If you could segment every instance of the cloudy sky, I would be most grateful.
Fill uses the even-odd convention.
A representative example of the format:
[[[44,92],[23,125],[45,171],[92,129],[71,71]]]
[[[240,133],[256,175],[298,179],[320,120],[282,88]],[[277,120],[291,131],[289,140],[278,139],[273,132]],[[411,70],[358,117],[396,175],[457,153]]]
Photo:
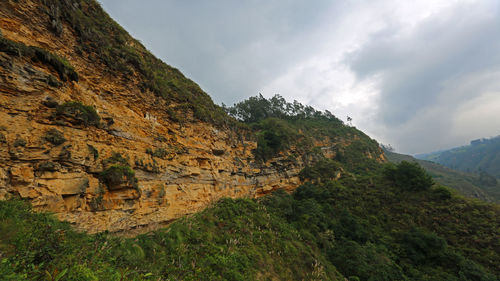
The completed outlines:
[[[314,0],[189,0],[100,0],[101,4],[109,14],[156,55],[166,62],[178,68],[210,94],[216,103],[232,104],[261,92],[266,98],[278,93],[291,101],[296,100],[323,110],[328,109],[344,121],[349,114],[354,125],[382,143],[392,145],[397,151],[411,154],[431,151],[466,144],[472,139],[500,135],[500,1],[421,0],[417,1],[383,0]]]

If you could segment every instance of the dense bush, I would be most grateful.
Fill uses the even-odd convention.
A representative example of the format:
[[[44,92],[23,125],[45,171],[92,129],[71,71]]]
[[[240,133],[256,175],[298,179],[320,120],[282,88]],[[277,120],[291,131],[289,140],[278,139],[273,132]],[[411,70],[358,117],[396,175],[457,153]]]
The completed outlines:
[[[138,189],[138,181],[135,176],[135,172],[131,169],[128,163],[127,159],[123,158],[120,153],[114,152],[111,157],[107,158],[102,161],[103,165],[105,168],[99,175],[99,179],[111,190],[115,189],[119,189],[125,187],[130,187]]]
[[[265,161],[271,158],[281,151],[282,151],[288,148],[293,140],[297,138],[297,134],[285,121],[271,118],[263,121],[256,125],[259,131],[257,134],[257,147],[254,153],[258,159]]]
[[[339,161],[349,164],[349,168],[356,172],[364,172],[368,169],[373,169],[376,165],[376,159],[367,159],[367,154],[377,157],[381,152],[377,142],[371,139],[366,135],[352,127],[346,125],[328,111],[320,112],[309,106],[305,106],[296,101],[289,103],[283,97],[276,95],[269,99],[259,95],[236,104],[232,107],[224,107],[228,114],[246,123],[255,133],[258,146],[254,153],[257,159],[265,161],[275,156],[281,151],[293,148],[306,160],[314,159],[322,153],[314,151],[314,142],[319,141],[323,142],[328,138],[332,143],[342,138],[351,138],[356,139],[352,144],[346,147],[344,145],[336,149]]]
[[[169,155],[168,151],[163,148],[158,148],[154,150],[150,148],[147,148],[145,152],[153,157],[161,158],[163,159]]]
[[[12,280],[44,280],[47,272],[67,270],[63,280],[255,280],[344,280],[339,272],[323,258],[318,249],[304,241],[294,228],[277,215],[267,212],[264,206],[257,202],[245,199],[234,200],[226,198],[207,210],[188,218],[182,219],[172,224],[168,230],[161,230],[130,239],[115,237],[105,233],[90,235],[76,233],[69,229],[69,225],[57,221],[49,215],[31,213],[25,204],[18,201],[0,201],[0,246],[8,247],[9,252],[1,251],[6,254],[0,264],[0,272],[4,279],[8,277]]]
[[[120,188],[120,186],[124,184],[137,189],[138,187],[138,181],[135,176],[135,172],[128,166],[112,165],[100,173],[100,179],[107,187],[111,189]]]
[[[55,145],[59,145],[65,142],[67,140],[63,137],[65,136],[58,130],[53,128],[49,130],[44,134],[43,139]]]
[[[403,161],[397,165],[388,164],[384,171],[385,176],[390,180],[397,186],[404,189],[408,190],[412,190],[416,191],[429,189],[434,183],[431,177],[418,163],[414,162]]]
[[[288,119],[296,119],[319,118],[329,119],[333,120],[340,121],[328,111],[323,112],[315,110],[313,107],[303,105],[296,100],[292,103],[287,102],[282,96],[276,95],[269,99],[264,98],[260,93],[258,96],[248,98],[248,99],[238,103],[231,107],[224,109],[232,116],[246,123],[255,123],[269,118]]]
[[[435,189],[418,192],[400,192],[400,187],[393,185],[382,176],[382,170],[378,170],[371,184],[364,178],[353,179],[347,175],[338,181],[307,182],[291,194],[281,191],[258,200],[238,199],[225,199],[196,215],[178,220],[167,228],[129,239],[109,236],[105,233],[89,235],[75,233],[65,224],[59,222],[47,215],[30,213],[27,206],[17,201],[0,202],[0,250],[3,254],[0,273],[12,279],[42,280],[46,270],[50,272],[67,270],[65,277],[69,280],[173,280],[343,280],[345,275],[351,280],[410,280],[491,281],[498,280],[500,257],[499,251],[500,210],[497,206],[481,204],[451,195],[446,201],[435,199]],[[108,165],[114,165],[127,160],[116,153]]]
[[[56,106],[56,117],[60,118],[61,117],[68,118],[71,123],[80,125],[81,124],[87,126],[98,126],[100,121],[100,117],[94,107],[82,104],[83,103],[75,101],[71,101],[60,105]]]
[[[341,169],[341,165],[336,161],[331,159],[323,158],[311,165],[305,167],[299,174],[299,176],[302,181],[307,180],[319,181],[332,179],[336,178],[339,173]]]
[[[25,139],[21,138],[17,138],[13,143],[13,146],[16,147],[25,147],[27,143]]]
[[[434,233],[425,230],[420,228],[414,228],[403,234],[401,243],[403,247],[403,255],[417,265],[428,264],[435,265],[440,264],[440,260],[446,257],[447,244],[445,240]]]

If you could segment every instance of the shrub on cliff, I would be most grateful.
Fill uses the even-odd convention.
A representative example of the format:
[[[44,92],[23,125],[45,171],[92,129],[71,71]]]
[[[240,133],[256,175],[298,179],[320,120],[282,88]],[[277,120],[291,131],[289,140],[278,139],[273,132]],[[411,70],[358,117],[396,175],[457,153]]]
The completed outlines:
[[[107,187],[111,189],[115,189],[120,186],[125,184],[126,185],[138,189],[138,181],[135,176],[135,172],[131,168],[127,166],[117,165],[112,165],[100,173],[100,179]]]
[[[70,122],[74,124],[82,124],[88,126],[98,126],[100,121],[100,117],[96,111],[94,107],[82,104],[81,102],[71,101],[57,106],[56,111],[56,117],[62,117],[70,119]]]
[[[0,33],[0,52],[4,52],[8,54],[13,56],[24,57],[28,58],[35,62],[40,62],[50,67],[56,71],[62,81],[78,81],[78,74],[67,60],[59,56],[44,49],[38,47],[32,46],[27,46],[22,43],[12,41],[4,37]],[[51,81],[47,81],[53,83],[55,82]]]
[[[332,179],[336,177],[338,172],[341,168],[340,163],[334,160],[325,158],[326,159],[321,159],[312,165],[307,166],[300,171],[299,176],[301,180],[314,180],[318,181]]]
[[[414,162],[403,161],[397,165],[390,164],[385,167],[384,173],[385,177],[393,182],[397,186],[403,189],[416,191],[429,189],[434,183],[431,177],[418,163]]]
[[[43,137],[43,139],[55,145],[59,145],[65,142],[67,140],[63,137],[65,136],[58,130],[53,128],[49,130],[48,130]]]
[[[27,143],[26,140],[25,140],[22,138],[18,138],[14,141],[13,146],[16,147],[25,147]]]
[[[158,148],[154,150],[150,148],[147,148],[145,152],[153,157],[155,157],[165,159],[166,156],[168,156],[168,151],[163,148]]]
[[[131,187],[138,190],[138,181],[135,176],[135,172],[130,168],[127,158],[126,160],[119,152],[115,152],[108,158],[103,160],[102,163],[105,169],[100,173],[99,177],[102,182],[110,189],[117,189]]]
[[[272,118],[262,121],[254,127],[261,131],[257,133],[257,147],[254,152],[256,158],[265,161],[271,158],[281,151],[282,151],[289,147],[290,143],[297,137],[297,132],[291,128],[289,124],[285,121],[279,119]]]

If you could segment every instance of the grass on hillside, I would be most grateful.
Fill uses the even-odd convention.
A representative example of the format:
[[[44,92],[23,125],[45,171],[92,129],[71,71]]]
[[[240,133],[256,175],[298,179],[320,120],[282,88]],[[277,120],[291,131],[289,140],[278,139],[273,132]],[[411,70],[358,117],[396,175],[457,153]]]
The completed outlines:
[[[53,32],[57,35],[61,35],[63,31],[63,24],[69,25],[74,31],[77,36],[77,45],[74,50],[77,55],[87,57],[90,61],[104,64],[111,75],[118,75],[123,79],[127,80],[136,73],[140,79],[138,86],[142,91],[151,91],[156,95],[163,98],[169,103],[175,103],[177,106],[170,117],[177,118],[186,114],[176,115],[175,111],[191,111],[196,119],[213,123],[217,125],[226,125],[233,122],[221,108],[213,103],[212,99],[194,82],[186,77],[177,69],[166,64],[152,54],[138,41],[134,39],[104,11],[98,2],[93,0],[63,1],[55,0],[42,0],[44,11],[49,15]]]
[[[483,180],[481,180],[481,175],[477,174],[454,170],[436,163],[424,160],[413,158],[412,156],[400,154],[388,151],[385,152],[385,153],[390,162],[399,163],[402,161],[418,162],[435,180],[441,184],[452,188],[469,197],[476,198],[490,202],[500,202],[500,183],[496,182],[492,184],[485,184]]]
[[[500,273],[500,207],[465,199],[440,186],[429,187],[420,190],[404,188],[405,176],[390,177],[384,176],[386,169],[423,178],[427,176],[417,167],[411,165],[407,167],[378,168],[363,176],[346,176],[337,182],[326,179],[302,185],[292,194],[277,192],[260,200],[238,199],[224,199],[201,213],[178,220],[167,228],[132,238],[119,238],[106,233],[91,235],[73,232],[68,224],[59,222],[47,214],[33,214],[23,201],[0,201],[0,251],[2,255],[0,274],[7,280],[43,280],[47,274],[64,272],[64,280],[343,280],[344,276],[351,280],[497,280]]]

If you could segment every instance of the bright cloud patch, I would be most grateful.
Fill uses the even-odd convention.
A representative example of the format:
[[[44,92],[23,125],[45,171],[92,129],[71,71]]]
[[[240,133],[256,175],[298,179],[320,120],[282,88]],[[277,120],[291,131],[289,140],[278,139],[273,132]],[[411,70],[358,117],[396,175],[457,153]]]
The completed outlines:
[[[290,100],[295,99],[321,109],[328,109],[344,121],[348,114],[356,126],[381,142],[392,144],[398,151],[410,153],[425,152],[467,143],[472,139],[500,134],[499,118],[494,114],[500,110],[500,38],[500,4],[496,1],[408,1],[386,0],[364,1],[269,1],[259,0],[169,1],[151,0],[146,4],[131,0],[102,0],[103,7],[121,24],[163,60],[179,68],[209,92],[216,102],[230,104],[261,92],[265,97],[280,94]]]

